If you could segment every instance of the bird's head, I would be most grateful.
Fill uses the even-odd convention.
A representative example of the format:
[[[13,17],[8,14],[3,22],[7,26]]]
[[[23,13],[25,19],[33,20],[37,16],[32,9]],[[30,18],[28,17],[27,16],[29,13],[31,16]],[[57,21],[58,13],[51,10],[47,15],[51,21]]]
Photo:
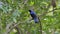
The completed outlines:
[[[28,11],[31,12],[31,10]]]

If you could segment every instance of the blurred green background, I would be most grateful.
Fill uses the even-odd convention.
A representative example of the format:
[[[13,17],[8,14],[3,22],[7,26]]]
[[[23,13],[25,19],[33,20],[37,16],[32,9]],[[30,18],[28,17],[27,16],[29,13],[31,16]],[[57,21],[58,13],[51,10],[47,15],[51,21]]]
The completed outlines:
[[[56,8],[58,9],[54,10],[54,15],[52,10],[54,9],[53,8],[51,4],[51,0],[0,0],[0,34],[40,34],[40,23],[39,25],[40,21],[39,23],[34,23],[34,21],[33,20],[29,21],[31,18],[30,13],[28,11],[29,9],[33,9],[36,13],[39,18],[40,18],[42,26],[42,34],[60,34],[60,0],[56,0]],[[48,9],[48,7],[49,7],[49,8]]]

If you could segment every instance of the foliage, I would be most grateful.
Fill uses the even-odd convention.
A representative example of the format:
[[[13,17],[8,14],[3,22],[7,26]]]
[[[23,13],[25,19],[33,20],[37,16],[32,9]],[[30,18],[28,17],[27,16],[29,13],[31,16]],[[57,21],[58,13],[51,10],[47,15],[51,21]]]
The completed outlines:
[[[37,24],[33,22],[35,21],[32,20],[30,21],[31,18],[29,12],[28,11],[29,9],[33,9],[37,14],[37,15],[40,19],[42,23],[42,28],[43,32],[42,30],[43,34],[47,33],[45,34],[54,34],[52,33],[59,34],[60,32],[60,0],[56,0],[57,7],[56,8],[58,9],[54,10],[54,15],[52,11],[53,10],[52,7],[52,5],[50,5],[49,9],[48,7],[50,3],[51,4],[51,0],[0,0],[0,34],[6,34],[10,33],[8,34],[18,34],[18,30],[14,27],[17,27],[14,25],[17,25],[19,29],[20,33],[21,34],[40,34],[40,26],[39,25],[41,24],[37,23]],[[7,32],[8,32],[8,33],[7,33]]]

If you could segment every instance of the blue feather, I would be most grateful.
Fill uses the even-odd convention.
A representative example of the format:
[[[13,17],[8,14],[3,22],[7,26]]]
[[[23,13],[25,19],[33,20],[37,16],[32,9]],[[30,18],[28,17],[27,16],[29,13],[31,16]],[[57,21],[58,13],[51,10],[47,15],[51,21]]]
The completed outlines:
[[[35,12],[33,10],[29,10],[30,14],[32,18],[33,20],[34,18],[35,23],[38,23],[38,17],[37,17]]]

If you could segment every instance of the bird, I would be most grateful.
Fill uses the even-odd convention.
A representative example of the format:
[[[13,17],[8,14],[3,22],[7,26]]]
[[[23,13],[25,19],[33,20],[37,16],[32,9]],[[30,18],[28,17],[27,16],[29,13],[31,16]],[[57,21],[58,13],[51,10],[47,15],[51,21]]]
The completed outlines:
[[[29,10],[31,16],[35,23],[39,23],[37,22],[39,21],[37,16],[35,12],[33,10]]]

